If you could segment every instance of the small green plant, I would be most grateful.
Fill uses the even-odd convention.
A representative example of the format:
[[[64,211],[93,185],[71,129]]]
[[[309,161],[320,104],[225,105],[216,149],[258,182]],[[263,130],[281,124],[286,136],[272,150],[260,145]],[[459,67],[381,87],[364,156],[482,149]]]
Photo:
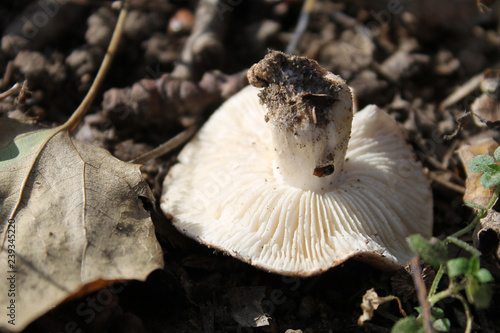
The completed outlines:
[[[468,244],[453,236],[449,236],[443,240],[432,238],[428,241],[418,234],[408,237],[407,241],[415,252],[428,264],[437,270],[436,276],[428,292],[427,301],[431,308],[430,320],[434,329],[441,332],[448,332],[450,327],[450,321],[444,317],[444,311],[434,305],[445,298],[454,298],[460,301],[463,305],[467,321],[465,332],[470,332],[472,325],[472,316],[469,305],[470,303],[479,309],[488,307],[492,295],[489,283],[494,280],[488,269],[480,268],[480,252]],[[403,332],[423,332],[423,325],[421,311],[418,307],[419,317],[411,316],[398,321],[391,331],[396,333]],[[462,257],[450,259],[448,257],[447,245],[451,243],[457,245],[471,254],[469,258]],[[438,284],[446,273],[449,281],[447,288],[438,292]],[[461,294],[465,291],[466,298]]]
[[[487,188],[499,185],[500,183],[500,166],[495,161],[500,161],[500,146],[494,151],[494,157],[487,155],[479,155],[470,160],[467,166],[472,172],[479,173],[485,173],[480,177],[480,182],[483,187]]]
[[[427,295],[427,300],[431,309],[430,321],[435,330],[445,332],[449,331],[450,323],[444,316],[443,310],[435,306],[437,302],[447,298],[454,298],[459,300],[463,305],[467,321],[465,332],[471,332],[472,320],[469,304],[474,305],[477,309],[486,308],[489,304],[492,296],[490,282],[494,281],[491,273],[486,269],[480,267],[480,251],[457,238],[470,232],[476,227],[480,220],[495,203],[498,198],[500,190],[500,167],[495,161],[500,161],[500,147],[494,151],[494,157],[487,155],[479,155],[470,160],[467,166],[474,173],[484,173],[480,179],[481,185],[486,188],[498,186],[485,208],[470,201],[464,204],[479,210],[472,222],[466,227],[442,240],[434,238],[427,240],[423,239],[421,235],[411,235],[407,240],[410,246],[423,261],[438,271]],[[419,313],[418,317],[410,316],[397,322],[391,332],[423,332],[422,314],[420,308],[416,308]],[[447,248],[451,242],[470,253],[470,257],[449,258]],[[438,292],[438,286],[445,273],[448,277],[449,282],[446,289]],[[466,298],[461,294],[465,291]]]
[[[473,158],[467,166],[472,172],[484,173],[480,179],[481,185],[486,188],[496,186],[496,190],[485,207],[471,202],[464,203],[466,205],[479,210],[473,221],[466,227],[449,236],[442,240],[433,237],[427,240],[418,234],[412,235],[406,239],[409,245],[420,258],[424,262],[438,271],[426,296],[423,300],[430,310],[428,316],[429,329],[431,325],[434,330],[442,332],[448,332],[450,328],[450,322],[445,316],[443,309],[436,306],[438,302],[446,298],[453,298],[459,300],[464,308],[466,319],[465,333],[471,332],[473,318],[470,309],[470,305],[474,305],[478,309],[486,308],[490,302],[492,295],[490,282],[493,282],[493,277],[487,269],[480,267],[480,251],[458,238],[472,231],[484,216],[493,206],[499,197],[500,187],[500,166],[495,161],[500,161],[500,147],[494,151],[494,157],[486,155],[480,155]],[[397,321],[392,329],[392,333],[409,333],[424,332],[424,313],[421,307],[415,307],[418,316],[411,315]],[[467,251],[470,255],[469,257],[449,258],[448,246],[451,243]],[[446,289],[438,291],[438,287],[444,275],[447,275],[449,281]]]

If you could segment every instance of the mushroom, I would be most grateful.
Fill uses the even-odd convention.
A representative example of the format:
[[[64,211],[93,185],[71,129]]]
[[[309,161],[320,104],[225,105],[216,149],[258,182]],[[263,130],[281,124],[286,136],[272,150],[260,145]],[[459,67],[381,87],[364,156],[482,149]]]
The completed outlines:
[[[318,274],[352,257],[382,268],[397,268],[406,263],[413,254],[404,239],[415,232],[430,237],[432,229],[432,200],[430,188],[420,164],[416,160],[395,120],[372,104],[353,116],[353,100],[350,88],[341,78],[320,67],[316,61],[272,50],[263,60],[253,66],[248,73],[249,82],[257,87],[248,86],[225,102],[213,115],[179,155],[179,163],[174,165],[165,179],[161,207],[179,231],[192,238],[267,271],[292,276],[309,276]]]

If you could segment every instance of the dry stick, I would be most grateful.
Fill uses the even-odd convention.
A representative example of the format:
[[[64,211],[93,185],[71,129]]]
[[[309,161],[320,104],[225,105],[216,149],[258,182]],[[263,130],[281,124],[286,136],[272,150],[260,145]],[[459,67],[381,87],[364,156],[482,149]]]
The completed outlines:
[[[461,100],[471,93],[477,88],[479,87],[481,82],[484,77],[484,72],[476,75],[459,87],[442,102],[439,107],[440,110],[444,110],[454,104]]]
[[[70,118],[63,124],[58,127],[59,130],[73,130],[78,124],[87,112],[95,98],[104,79],[111,66],[114,57],[117,51],[119,43],[122,33],[125,20],[129,10],[129,4],[130,0],[125,0],[121,10],[107,51],[95,79],[92,84],[86,96],[80,105]]]
[[[10,80],[14,68],[14,64],[13,61],[9,61],[7,64],[3,77],[0,81],[0,89],[4,89]]]
[[[459,193],[464,194],[465,192],[465,187],[453,183],[445,179],[444,179],[434,172],[429,172],[428,175],[430,179],[450,189]]]
[[[316,0],[305,0],[293,37],[286,49],[286,53],[291,54],[294,52],[307,26],[309,21],[310,15],[313,11]]]
[[[422,277],[422,272],[420,266],[420,261],[418,256],[414,256],[410,261],[411,271],[415,287],[418,300],[422,310],[422,320],[424,328],[425,333],[431,333],[433,332],[431,320],[431,310],[429,302],[427,298],[427,292],[425,284]]]
[[[10,96],[11,96],[15,95],[19,93],[21,87],[22,87],[20,83],[17,83],[8,90],[2,93],[0,93],[0,100],[2,100]]]
[[[190,127],[156,148],[128,162],[130,163],[143,164],[148,161],[155,158],[159,157],[170,152],[178,147],[188,140],[195,132],[198,127],[194,125]]]

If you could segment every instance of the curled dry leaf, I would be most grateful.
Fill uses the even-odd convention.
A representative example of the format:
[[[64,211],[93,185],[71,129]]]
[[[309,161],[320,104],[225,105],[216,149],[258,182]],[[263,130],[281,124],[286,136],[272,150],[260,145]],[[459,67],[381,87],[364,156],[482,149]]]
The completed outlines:
[[[371,320],[373,316],[374,311],[377,310],[380,305],[389,301],[393,300],[397,300],[401,311],[404,315],[404,312],[401,307],[401,304],[399,300],[396,296],[391,295],[383,297],[379,297],[373,288],[368,290],[367,290],[362,299],[361,307],[363,311],[362,315],[358,319],[358,325],[363,325],[365,321]]]
[[[500,213],[490,210],[486,216],[480,220],[480,223],[476,229],[473,240],[474,242],[474,246],[479,249],[482,253],[487,254],[493,254],[498,263],[500,260]]]
[[[500,121],[500,70],[489,70],[484,73],[484,77],[481,82],[480,89],[481,87],[482,94],[474,100],[471,106],[472,111],[475,116],[474,120],[477,126],[483,127],[498,126],[498,122]]]
[[[478,205],[486,206],[495,190],[494,188],[485,188],[480,184],[479,180],[483,173],[475,173],[468,169],[467,165],[472,158],[478,155],[488,155],[493,156],[494,151],[498,147],[498,143],[492,139],[488,139],[472,145],[463,145],[457,151],[461,160],[467,175],[466,184],[466,189],[463,200],[465,202],[473,202]]]
[[[0,227],[5,241],[0,256],[1,276],[0,281],[0,304],[14,304],[14,325],[6,321],[0,321],[0,330],[20,331],[32,321],[66,299],[76,295],[82,290],[90,292],[115,281],[133,279],[144,280],[150,272],[163,266],[161,249],[155,237],[153,225],[148,213],[143,207],[140,197],[152,198],[150,189],[141,177],[138,165],[122,162],[112,156],[105,150],[83,144],[71,138],[66,130],[52,129],[39,130],[11,119],[3,119],[0,123]]]

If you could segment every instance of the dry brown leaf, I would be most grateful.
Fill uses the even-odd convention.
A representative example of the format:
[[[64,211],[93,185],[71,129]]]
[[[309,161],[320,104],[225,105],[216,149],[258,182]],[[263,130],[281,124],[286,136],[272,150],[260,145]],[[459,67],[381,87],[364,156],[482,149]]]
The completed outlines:
[[[380,305],[389,301],[393,300],[397,300],[401,313],[406,316],[403,310],[402,311],[400,300],[395,296],[391,295],[383,297],[379,297],[373,288],[368,290],[367,290],[362,299],[361,307],[363,311],[362,315],[358,319],[358,325],[363,325],[365,321],[371,320],[373,316],[375,310],[377,310]]]
[[[484,254],[493,254],[496,260],[500,260],[500,213],[493,210],[489,210],[487,215],[480,220],[480,223],[476,229],[473,240],[474,242],[474,246],[479,249]]]
[[[482,94],[481,96],[475,99],[471,106],[472,111],[475,116],[474,121],[476,125],[482,127],[486,127],[488,123],[497,123],[500,119],[500,103],[493,97],[486,94]]]
[[[105,150],[80,143],[69,136],[68,132],[55,129],[38,130],[14,120],[2,118],[0,126],[0,229],[5,240],[0,255],[0,304],[6,306],[15,305],[7,311],[16,315],[0,322],[0,331],[20,331],[31,322],[61,302],[85,288],[115,281],[132,279],[145,280],[150,272],[163,266],[161,249],[155,237],[153,225],[148,212],[143,208],[140,197],[152,198],[151,191],[141,176],[138,165],[121,162]]]
[[[479,180],[483,173],[475,173],[469,170],[467,166],[468,162],[474,157],[478,155],[488,155],[493,156],[494,151],[498,146],[497,142],[490,138],[471,145],[462,145],[457,151],[461,160],[467,175],[466,184],[466,191],[463,198],[464,202],[472,202],[485,207],[495,191],[495,188],[485,188],[480,184]]]
[[[471,106],[472,113],[475,115],[474,120],[477,126],[482,127],[493,125],[493,126],[497,125],[500,118],[500,103],[499,99],[500,83],[500,70],[486,70],[480,86],[482,93],[480,96],[475,99]]]

